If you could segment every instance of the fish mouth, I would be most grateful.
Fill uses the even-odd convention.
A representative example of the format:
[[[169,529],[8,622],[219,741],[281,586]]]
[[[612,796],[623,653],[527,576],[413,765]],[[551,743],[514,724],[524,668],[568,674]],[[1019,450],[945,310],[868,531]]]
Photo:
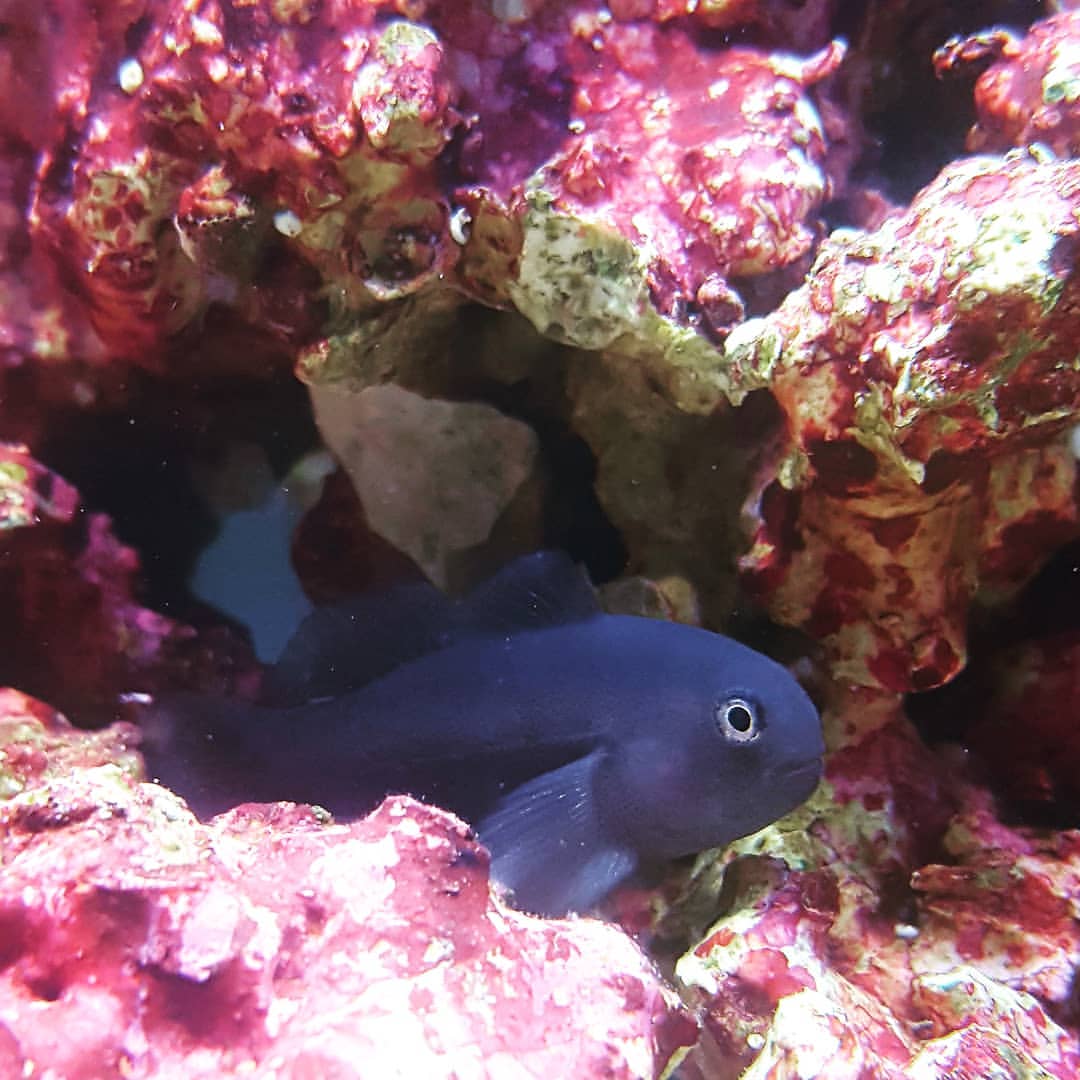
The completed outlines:
[[[785,785],[805,792],[804,798],[809,796],[817,786],[822,776],[823,768],[822,758],[816,757],[791,764],[773,774],[774,779]]]

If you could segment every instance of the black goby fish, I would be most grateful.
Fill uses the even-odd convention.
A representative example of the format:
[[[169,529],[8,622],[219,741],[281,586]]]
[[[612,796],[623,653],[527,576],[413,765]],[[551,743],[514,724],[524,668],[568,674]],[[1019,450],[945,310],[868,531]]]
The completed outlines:
[[[143,749],[150,775],[179,792],[203,817],[244,801],[311,801],[345,817],[363,814],[390,792],[406,792],[454,810],[470,821],[492,854],[492,873],[523,909],[550,915],[589,909],[641,865],[717,847],[765,826],[804,802],[820,779],[823,745],[818,712],[786,669],[736,641],[697,628],[639,617],[602,614],[584,573],[564,555],[545,551],[515,561],[465,599],[454,603],[426,584],[317,611],[306,619],[267,678],[261,705],[188,693],[162,697],[145,715]]]

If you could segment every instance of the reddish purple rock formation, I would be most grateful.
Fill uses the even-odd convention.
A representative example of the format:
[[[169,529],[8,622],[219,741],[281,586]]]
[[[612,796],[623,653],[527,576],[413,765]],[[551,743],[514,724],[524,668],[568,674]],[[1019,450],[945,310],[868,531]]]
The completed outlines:
[[[869,234],[839,231],[826,242],[806,283],[760,324],[747,323],[728,343],[728,357],[750,378],[764,376],[786,415],[787,439],[763,469],[748,508],[756,527],[753,545],[742,562],[750,584],[779,620],[803,627],[830,649],[841,677],[897,691],[929,689],[954,677],[965,660],[967,606],[976,587],[1016,587],[1061,543],[1080,530],[1075,501],[1076,462],[1064,433],[1080,403],[1080,384],[1073,361],[1078,307],[1072,251],[1080,238],[1076,213],[1080,168],[1018,151],[1005,159],[981,157],[953,163],[903,211]]]
[[[120,695],[176,683],[233,686],[254,675],[254,661],[238,641],[215,633],[198,642],[193,630],[138,604],[139,555],[118,540],[106,515],[89,511],[71,485],[33,459],[24,446],[0,443],[0,604],[6,616],[0,622],[0,679],[74,710],[86,720],[116,717]]]
[[[526,210],[525,189],[545,191],[557,208],[603,224],[651,251],[651,278],[656,304],[680,318],[699,309],[708,333],[722,332],[740,317],[743,303],[726,278],[756,277],[798,263],[821,231],[816,215],[832,188],[824,131],[807,90],[835,71],[843,50],[832,44],[807,59],[745,47],[714,52],[668,21],[677,11],[649,12],[655,22],[597,14],[589,4],[544,6],[526,37],[478,3],[409,13],[432,22],[385,21],[394,4],[187,5],[152,0],[119,8],[101,25],[88,22],[76,5],[63,8],[55,35],[84,42],[76,62],[55,58],[45,83],[63,81],[51,123],[34,126],[12,114],[9,130],[42,151],[32,188],[31,245],[50,254],[80,296],[108,354],[158,368],[166,344],[216,302],[251,324],[270,325],[289,341],[317,335],[326,289],[340,290],[339,304],[356,315],[436,284],[444,274],[487,301],[506,297],[484,264],[500,261],[516,273],[513,234]],[[27,8],[22,32],[46,56],[50,30]],[[695,16],[707,27],[771,14],[730,9]],[[450,226],[455,212],[473,220],[476,238]],[[14,61],[16,79],[30,78],[25,56]]]
[[[243,1076],[493,1075],[504,1069],[524,1075],[653,1077],[676,1048],[693,1040],[697,1029],[640,951],[616,928],[594,920],[543,921],[509,910],[489,895],[486,853],[453,816],[402,797],[389,799],[365,820],[335,826],[310,810],[287,804],[239,808],[203,827],[170,792],[132,780],[137,758],[127,750],[136,732],[122,724],[100,735],[79,734],[37,702],[7,691],[0,698],[0,860],[0,1059],[6,1076],[47,1070],[73,1080],[101,1075],[218,1077]]]
[[[968,145],[972,151],[999,151],[1035,143],[1043,144],[1062,157],[1074,156],[1080,146],[1080,75],[1074,56],[1080,39],[1080,11],[1066,11],[1034,24],[1023,38],[1001,27],[950,41],[933,57],[939,74],[973,62],[993,61],[978,79],[974,93],[979,118],[969,134]]]
[[[46,462],[50,435],[74,414],[126,409],[142,425],[139,367],[176,388],[224,380],[237,395],[290,366],[323,385],[397,382],[428,397],[492,396],[592,446],[598,495],[630,556],[680,612],[722,612],[745,526],[744,580],[774,619],[802,628],[824,646],[830,762],[820,795],[793,819],[699,865],[695,885],[730,864],[726,890],[712,894],[676,978],[700,1003],[705,1026],[686,1075],[841,1078],[1077,1074],[1078,846],[1075,832],[1008,828],[953,754],[928,750],[900,712],[899,694],[948,682],[965,662],[970,601],[1007,598],[1059,544],[1078,534],[1076,459],[1066,431],[1078,415],[1077,318],[1076,13],[1056,15],[1021,35],[993,29],[949,44],[938,69],[983,62],[971,149],[1017,153],[954,160],[904,208],[848,183],[854,160],[872,176],[878,163],[863,134],[910,73],[888,73],[898,32],[935,26],[963,4],[864,4],[785,0],[554,2],[130,0],[108,4],[13,2],[0,35],[0,432],[0,659],[4,679],[92,721],[112,717],[122,691],[247,686],[259,673],[231,635],[197,634],[139,606],[137,556]],[[130,728],[77,736],[44,707],[8,691],[0,712],[0,1073],[316,1076],[421,1073],[649,1076],[696,1034],[648,964],[617,930],[588,920],[543,924],[489,898],[483,855],[457,820],[399,798],[365,821],[336,825],[301,807],[242,808],[202,826],[167,792],[139,785]],[[1076,794],[1075,633],[1016,649],[971,737],[1006,794],[1068,803]],[[307,581],[321,597],[401,567],[366,535],[350,492],[332,492],[298,538]],[[931,173],[960,151],[923,116],[911,118]],[[663,892],[615,900],[645,928]],[[495,315],[469,338],[470,300],[528,316]],[[206,415],[196,408],[175,422],[199,429]],[[769,407],[732,411],[752,391]],[[867,229],[825,229],[844,214]]]

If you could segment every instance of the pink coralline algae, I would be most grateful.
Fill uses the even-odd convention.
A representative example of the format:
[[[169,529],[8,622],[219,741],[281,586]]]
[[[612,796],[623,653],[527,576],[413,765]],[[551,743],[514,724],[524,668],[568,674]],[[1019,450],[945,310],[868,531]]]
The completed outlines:
[[[68,73],[64,143],[28,129],[24,136],[43,148],[31,191],[31,242],[35,252],[48,253],[72,282],[109,354],[156,367],[169,342],[217,302],[252,324],[271,325],[286,341],[308,340],[317,359],[319,321],[371,313],[378,306],[448,283],[488,302],[516,304],[545,331],[587,345],[631,331],[639,316],[620,308],[621,276],[639,274],[659,309],[715,336],[739,320],[745,304],[729,278],[747,279],[798,267],[821,231],[818,211],[834,187],[823,122],[810,91],[837,70],[844,50],[833,42],[807,58],[744,47],[710,54],[680,28],[660,29],[671,13],[651,13],[660,23],[598,15],[587,5],[549,5],[539,11],[526,48],[518,28],[468,3],[454,16],[432,9],[432,28],[402,19],[392,3],[281,6],[215,3],[193,6],[161,1],[126,13],[146,27],[135,50],[123,53],[123,17],[96,28],[92,57]],[[528,231],[562,229],[573,252],[555,283],[535,280],[554,272],[553,256]],[[615,244],[572,239],[571,222],[598,227],[643,252],[641,267]],[[565,294],[592,279],[596,311]],[[722,24],[741,13],[716,9],[705,25]],[[74,31],[78,13],[64,9]]]
[[[1035,997],[1066,1020],[1074,1020],[1073,980],[1080,949],[1080,924],[1075,917],[1074,902],[1080,883],[1080,832],[1069,830],[1052,834],[1010,829],[998,822],[991,800],[979,789],[966,789],[960,806],[943,838],[943,852],[951,859],[947,865],[931,864],[918,869],[912,879],[924,933],[913,946],[913,959],[919,971],[939,973],[972,964],[986,977]]]
[[[697,52],[683,35],[649,26],[627,27],[597,23],[590,37],[576,36],[571,45],[571,65],[579,72],[568,120],[573,137],[534,178],[546,228],[551,228],[550,214],[568,214],[574,221],[600,224],[652,250],[650,281],[653,302],[667,312],[685,317],[688,304],[701,312],[704,328],[715,333],[739,321],[745,312],[728,279],[761,275],[796,263],[809,252],[815,237],[815,215],[831,190],[823,125],[805,90],[835,71],[844,53],[837,44],[804,61],[748,49],[730,49],[715,57]],[[600,287],[613,268],[582,263],[581,288]],[[662,72],[679,69],[677,83],[662,81]],[[529,235],[526,231],[525,271],[530,267]],[[556,332],[578,339],[571,328],[560,325]]]
[[[968,5],[769,0],[121,0],[13,0],[0,28],[0,677],[48,704],[0,691],[0,1074],[64,1076],[655,1076],[683,1045],[687,1080],[1018,1076],[1066,1080],[1080,1074],[1080,859],[1075,615],[1044,637],[997,644],[961,724],[965,746],[927,746],[905,713],[902,696],[953,681],[1002,609],[1054,550],[1078,537],[1078,329],[1080,13],[1062,1],[1023,33],[1015,1],[987,0],[982,31]],[[141,575],[159,556],[83,498],[106,435],[61,467],[54,456],[71,417],[181,433],[192,448],[220,414],[229,429],[255,395],[292,372],[334,409],[336,446],[437,477],[447,441],[374,430],[364,400],[404,395],[430,416],[501,413],[535,450],[536,474],[492,510],[488,546],[464,545],[460,574],[483,576],[517,543],[553,542],[607,567],[612,603],[708,624],[768,635],[784,624],[821,701],[830,753],[819,792],[788,820],[610,903],[639,934],[666,934],[681,954],[671,976],[701,1020],[700,1032],[626,935],[597,921],[545,922],[514,913],[489,891],[485,854],[458,820],[402,797],[349,824],[288,804],[240,807],[206,824],[163,788],[141,783],[136,731],[122,723],[78,734],[52,712],[57,706],[89,728],[135,714],[138,696],[176,687],[253,695],[262,674],[235,627],[174,621],[141,605]],[[311,599],[333,600],[359,583],[411,576],[444,546],[452,520],[433,496],[374,512],[339,472],[293,539],[299,577]],[[274,409],[255,438],[284,477],[287,417]],[[903,104],[919,81],[949,103],[952,128]],[[479,436],[469,478],[492,477],[506,437]],[[384,523],[423,520],[421,552]],[[1058,829],[1015,823],[1032,802]],[[184,474],[190,460],[161,460],[162,477]],[[366,462],[390,494],[395,471]],[[898,125],[918,143],[908,163]]]
[[[3,677],[83,712],[112,717],[120,694],[178,681],[225,685],[243,674],[245,651],[234,643],[214,651],[195,641],[194,631],[143,607],[135,598],[140,563],[135,551],[117,540],[107,515],[88,511],[73,486],[37,462],[22,445],[0,444],[0,602],[8,617],[0,623],[0,651]]]
[[[312,253],[337,265],[367,263],[359,233],[364,229],[363,212],[340,203],[348,185],[331,163],[356,138],[363,123],[350,98],[359,67],[368,56],[378,5],[360,5],[344,11],[333,35],[306,4],[272,14],[268,8],[209,4],[196,9],[158,4],[144,48],[116,76],[122,86],[107,89],[87,79],[78,89],[97,108],[74,161],[57,163],[45,157],[34,199],[33,231],[64,258],[72,257],[96,327],[112,350],[150,364],[166,336],[182,329],[223,287],[240,310],[257,301],[255,316],[275,322],[278,305],[295,321],[288,295],[297,284],[284,258],[256,293],[250,286],[261,265],[257,255],[239,261],[226,278],[211,259],[203,272],[187,256],[230,236],[234,262],[244,242],[265,244],[270,214],[334,207],[335,230]],[[380,57],[409,48],[388,31],[364,73],[376,73]],[[404,164],[385,163],[384,189],[407,175],[414,192],[420,181]],[[364,234],[388,245],[393,223],[382,218]],[[272,178],[258,205],[244,185],[262,175]],[[387,119],[369,116],[383,143],[395,139]],[[375,78],[370,91],[376,100],[401,100]],[[205,171],[223,163],[230,166],[209,180]],[[181,234],[167,225],[177,213]]]
[[[1072,253],[1079,238],[1075,209],[1080,180],[1076,164],[1016,151],[1007,158],[976,157],[951,165],[903,211],[871,234],[838,232],[825,242],[806,283],[766,319],[744,324],[727,343],[727,354],[746,379],[766,380],[784,411],[790,440],[765,467],[748,508],[757,527],[743,564],[748,580],[780,620],[802,626],[831,649],[843,677],[893,690],[926,689],[953,678],[965,660],[968,603],[978,586],[1019,584],[1031,571],[1031,553],[1047,553],[1077,530],[1075,459],[1063,434],[1080,402],[1080,384],[1074,360],[1078,308]]]
[[[972,151],[1002,150],[1034,143],[1044,144],[1061,157],[1074,156],[1080,146],[1080,61],[1076,55],[1080,37],[1080,11],[1068,11],[1035,24],[1024,38],[1000,28],[948,42],[935,56],[935,66],[941,74],[991,57],[993,63],[978,79],[974,95],[978,116],[967,143]]]
[[[984,792],[957,778],[956,770],[917,741],[895,701],[861,690],[833,703],[833,717],[847,746],[832,757],[820,796],[793,817],[790,836],[750,838],[731,850],[725,886],[738,897],[696,948],[679,962],[679,978],[705,995],[705,1051],[695,1059],[696,1076],[737,1075],[754,1078],[884,1078],[994,1075],[1072,1077],[1080,1065],[1071,983],[1080,954],[1080,929],[1072,906],[1080,864],[1077,833],[1051,837],[1005,827],[993,816]]]
[[[104,1075],[322,1077],[513,1075],[653,1077],[673,1050],[693,1039],[697,1028],[636,947],[616,928],[594,920],[545,922],[506,909],[488,894],[486,854],[456,818],[403,797],[389,799],[366,820],[339,826],[292,804],[239,808],[203,827],[168,791],[132,780],[134,730],[119,726],[99,735],[80,734],[32,700],[6,691],[0,698],[0,846],[4,867],[0,898],[0,1071],[5,1075],[54,1075],[76,1080]]]

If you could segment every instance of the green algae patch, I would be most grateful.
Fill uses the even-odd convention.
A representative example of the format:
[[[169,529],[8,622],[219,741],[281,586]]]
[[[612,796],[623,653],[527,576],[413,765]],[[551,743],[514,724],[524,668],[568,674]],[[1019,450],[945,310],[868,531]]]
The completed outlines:
[[[0,461],[0,531],[25,527],[34,523],[34,513],[26,489],[30,473],[24,466],[14,461]]]
[[[518,276],[506,286],[512,302],[546,338],[591,351],[603,351],[635,360],[650,372],[679,408],[698,415],[710,412],[724,399],[738,400],[748,388],[724,363],[724,353],[694,328],[680,325],[658,313],[649,294],[647,271],[651,254],[606,225],[585,220],[554,208],[550,199],[535,191],[528,195]]]
[[[95,732],[81,731],[71,726],[63,716],[41,703],[14,690],[0,688],[0,798],[11,798],[46,784],[53,779],[69,777],[77,771],[107,766],[117,778],[122,777],[127,786],[142,776],[141,758],[135,749],[137,734],[132,726],[120,723]]]

